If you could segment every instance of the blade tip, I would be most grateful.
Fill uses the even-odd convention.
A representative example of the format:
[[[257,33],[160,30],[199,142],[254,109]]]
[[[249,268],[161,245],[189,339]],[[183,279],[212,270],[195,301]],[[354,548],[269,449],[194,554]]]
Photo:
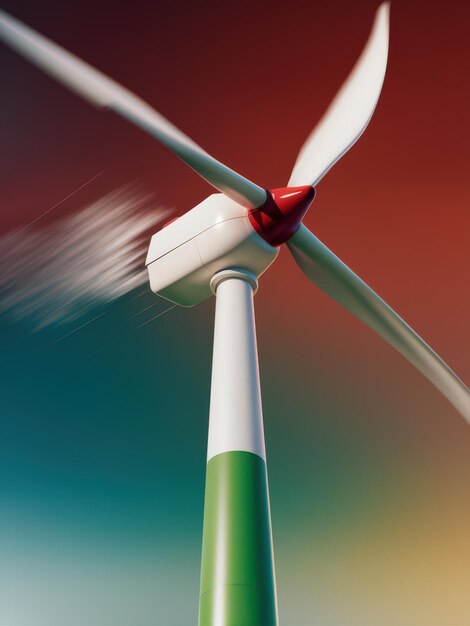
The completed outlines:
[[[385,0],[385,1],[381,3],[377,9],[376,14],[376,19],[378,20],[382,18],[384,18],[387,22],[389,21],[391,6],[391,0]]]

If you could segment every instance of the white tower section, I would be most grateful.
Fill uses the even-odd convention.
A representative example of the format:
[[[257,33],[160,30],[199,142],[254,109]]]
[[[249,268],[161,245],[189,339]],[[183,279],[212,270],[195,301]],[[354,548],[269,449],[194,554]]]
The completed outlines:
[[[253,295],[257,288],[257,283],[255,275],[245,270],[226,270],[215,275],[210,285],[216,294],[216,304],[209,425],[208,450],[208,461],[217,454],[229,451],[243,451],[252,452],[266,461],[261,397],[253,301]]]

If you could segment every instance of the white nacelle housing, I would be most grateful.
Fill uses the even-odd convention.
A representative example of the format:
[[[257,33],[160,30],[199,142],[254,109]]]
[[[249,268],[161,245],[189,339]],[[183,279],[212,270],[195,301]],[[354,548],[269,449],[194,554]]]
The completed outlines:
[[[210,286],[211,279],[216,273],[229,268],[241,268],[250,271],[258,277],[265,271],[278,255],[278,249],[270,245],[256,233],[249,220],[247,210],[223,194],[214,194],[154,235],[151,240],[146,262],[152,291],[182,306],[192,306],[210,297],[212,293]]]

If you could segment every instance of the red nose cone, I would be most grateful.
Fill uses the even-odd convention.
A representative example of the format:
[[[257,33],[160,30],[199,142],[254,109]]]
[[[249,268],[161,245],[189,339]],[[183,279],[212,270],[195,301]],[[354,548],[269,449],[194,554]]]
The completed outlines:
[[[249,215],[250,222],[260,236],[273,246],[278,246],[290,239],[299,226],[315,195],[315,189],[310,186],[276,188],[268,191],[268,198],[264,205],[251,211]]]

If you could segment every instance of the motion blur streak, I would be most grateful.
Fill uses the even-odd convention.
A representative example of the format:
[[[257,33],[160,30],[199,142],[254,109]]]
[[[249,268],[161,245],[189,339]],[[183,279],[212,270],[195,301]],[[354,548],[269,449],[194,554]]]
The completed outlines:
[[[130,185],[114,191],[83,208],[71,216],[58,220],[44,228],[25,231],[13,231],[0,238],[0,312],[7,313],[12,320],[32,319],[36,330],[54,324],[68,323],[78,318],[97,306],[105,304],[144,284],[147,279],[144,261],[148,240],[148,233],[167,216],[170,211],[156,206],[152,197]]]

